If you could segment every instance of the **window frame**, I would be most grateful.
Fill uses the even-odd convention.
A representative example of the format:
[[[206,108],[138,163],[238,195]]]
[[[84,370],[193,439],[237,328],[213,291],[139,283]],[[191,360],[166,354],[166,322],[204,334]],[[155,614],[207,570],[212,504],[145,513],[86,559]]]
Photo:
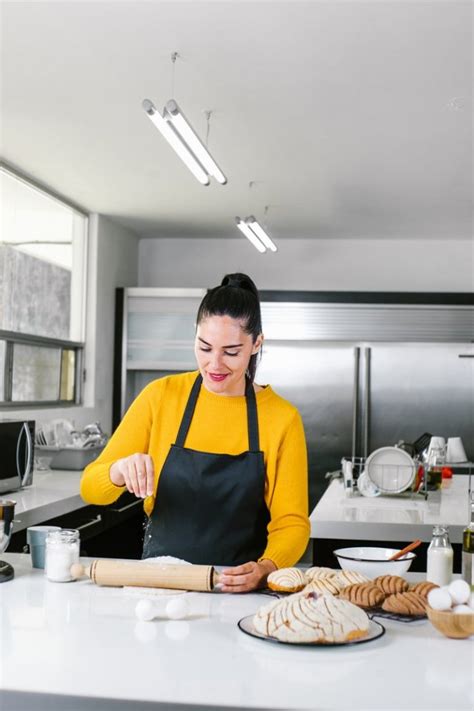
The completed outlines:
[[[82,406],[84,401],[85,363],[87,306],[88,292],[87,288],[90,235],[90,212],[78,204],[50,188],[45,186],[30,175],[14,166],[1,158],[0,163],[0,171],[36,190],[57,202],[69,208],[86,219],[81,257],[82,265],[80,280],[81,290],[80,323],[79,334],[83,341],[73,341],[65,339],[52,338],[19,332],[0,329],[0,341],[5,341],[4,396],[5,400],[0,399],[0,412],[18,409],[70,407]],[[24,345],[57,348],[61,349],[61,357],[63,350],[70,350],[75,351],[74,400],[67,400],[15,401],[11,400],[13,385],[13,349],[15,342]],[[63,358],[60,358],[59,383],[61,384]],[[62,390],[60,384],[59,391],[59,396]]]
[[[84,343],[15,332],[0,329],[0,341],[5,342],[4,387],[4,399],[0,401],[0,410],[48,407],[76,407],[83,403],[84,363]],[[61,349],[60,367],[58,372],[59,378],[59,395],[62,375],[63,360],[62,355],[63,351],[74,351],[76,360],[75,367],[74,400],[32,400],[26,401],[12,400],[13,380],[13,353],[15,344],[26,345],[47,348]]]

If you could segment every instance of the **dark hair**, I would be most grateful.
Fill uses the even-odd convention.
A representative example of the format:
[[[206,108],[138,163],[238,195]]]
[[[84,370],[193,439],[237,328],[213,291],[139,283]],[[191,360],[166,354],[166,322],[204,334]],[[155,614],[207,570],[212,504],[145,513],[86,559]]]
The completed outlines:
[[[204,297],[199,307],[197,315],[197,325],[204,319],[212,315],[227,316],[242,321],[242,325],[245,332],[251,335],[254,343],[262,331],[260,303],[258,291],[253,281],[247,275],[239,273],[225,275],[220,285],[209,290]],[[251,355],[247,370],[248,376],[252,383],[255,377],[258,359],[261,352]]]

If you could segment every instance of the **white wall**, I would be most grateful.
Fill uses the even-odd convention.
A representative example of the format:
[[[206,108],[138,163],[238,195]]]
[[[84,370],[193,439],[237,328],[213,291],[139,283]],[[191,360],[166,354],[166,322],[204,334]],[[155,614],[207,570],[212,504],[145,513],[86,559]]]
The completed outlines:
[[[130,231],[107,218],[97,214],[91,216],[91,245],[89,263],[90,267],[91,285],[87,310],[87,322],[93,330],[87,335],[86,364],[87,377],[85,385],[84,400],[86,406],[95,409],[105,430],[111,432],[112,414],[113,363],[113,355],[115,320],[115,287],[137,286],[138,276],[138,237]]]
[[[207,287],[216,285],[225,273],[239,271],[247,272],[261,289],[399,291],[468,292],[474,289],[474,265],[473,242],[469,240],[399,240],[319,239],[313,240],[303,239],[279,240],[279,252],[260,254],[243,237],[234,239],[141,239],[139,245],[139,286]]]
[[[114,322],[115,302],[115,287],[137,286],[138,268],[138,236],[110,220],[94,213],[89,220],[88,274],[85,366],[87,373],[84,394],[84,407],[50,408],[7,410],[0,411],[0,420],[22,418],[27,418],[45,421],[61,417],[74,421],[76,427],[81,427],[92,421],[99,420],[105,431],[111,432]]]

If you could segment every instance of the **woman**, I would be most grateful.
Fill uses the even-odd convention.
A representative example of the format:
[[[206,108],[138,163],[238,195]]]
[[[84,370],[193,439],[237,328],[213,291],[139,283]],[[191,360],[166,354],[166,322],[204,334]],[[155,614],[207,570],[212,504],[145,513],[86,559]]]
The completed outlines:
[[[134,401],[100,457],[85,469],[81,483],[81,496],[90,504],[110,504],[125,490],[145,499],[144,508],[149,517],[145,532],[143,558],[171,555],[196,563],[228,566],[221,577],[223,592],[246,592],[261,586],[269,573],[278,568],[293,565],[305,550],[309,536],[306,447],[301,419],[296,408],[275,393],[270,386],[258,386],[254,379],[263,339],[258,291],[250,278],[241,273],[225,276],[221,285],[207,292],[198,310],[195,344],[198,371],[164,377],[149,384]]]

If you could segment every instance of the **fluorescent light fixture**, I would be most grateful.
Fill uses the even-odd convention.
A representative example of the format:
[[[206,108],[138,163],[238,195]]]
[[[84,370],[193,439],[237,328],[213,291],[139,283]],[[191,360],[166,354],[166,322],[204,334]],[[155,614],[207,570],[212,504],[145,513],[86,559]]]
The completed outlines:
[[[236,224],[239,229],[247,238],[259,252],[263,253],[266,251],[266,247],[265,247],[257,236],[245,221],[241,220],[241,218],[237,217],[235,219]]]
[[[198,136],[195,132],[174,100],[171,100],[166,103],[164,114],[164,118],[172,124],[176,131],[198,160],[205,169],[209,175],[213,176],[217,181],[223,185],[227,183],[227,179],[218,166]]]
[[[204,185],[209,185],[210,181],[206,171],[180,137],[169,122],[162,117],[154,105],[150,100],[146,99],[142,102],[142,106],[150,119],[157,128],[198,180]]]
[[[250,216],[246,219],[246,223],[256,235],[267,249],[269,249],[274,252],[276,252],[277,248],[273,241],[265,231],[260,225],[254,216]]]

